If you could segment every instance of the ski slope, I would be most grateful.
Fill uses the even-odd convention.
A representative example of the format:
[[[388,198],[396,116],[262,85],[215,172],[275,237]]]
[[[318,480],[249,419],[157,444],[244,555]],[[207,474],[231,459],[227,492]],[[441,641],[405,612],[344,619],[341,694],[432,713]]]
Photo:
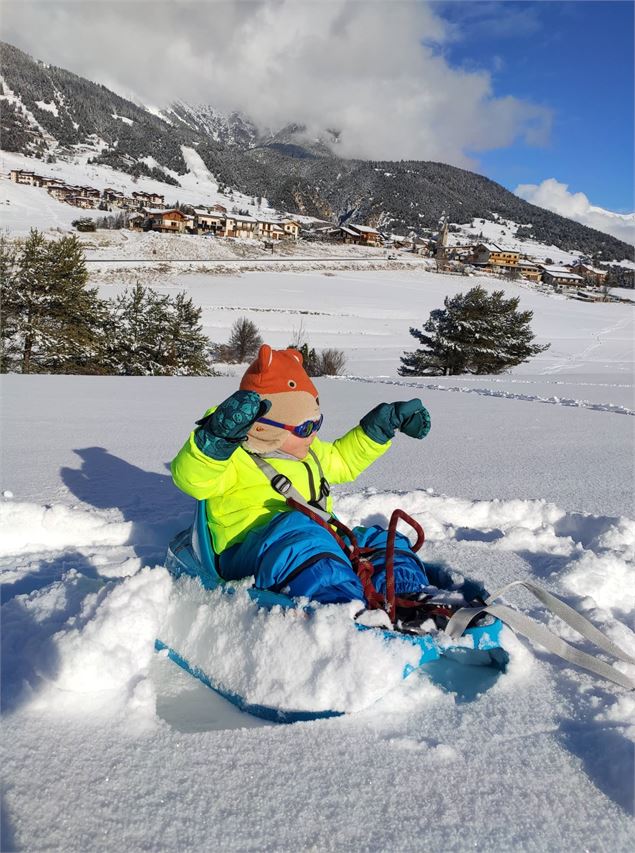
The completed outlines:
[[[192,501],[173,487],[166,467],[197,416],[236,387],[236,377],[150,378],[3,376],[1,515],[3,764],[2,850],[424,850],[437,846],[457,852],[475,844],[487,850],[631,850],[635,841],[633,806],[635,697],[573,668],[508,632],[509,671],[500,677],[474,670],[446,693],[431,669],[429,678],[414,675],[371,708],[342,718],[279,727],[246,717],[155,653],[152,645],[174,600],[175,586],[161,564],[168,539],[191,520]],[[286,345],[295,325],[304,317],[313,347],[340,346],[348,357],[348,376],[318,380],[327,440],[341,434],[378,402],[421,397],[432,414],[432,433],[421,443],[399,436],[389,452],[353,484],[336,488],[337,513],[347,524],[384,522],[398,505],[414,516],[427,530],[423,558],[483,581],[490,590],[527,577],[561,595],[630,654],[635,654],[633,423],[632,306],[584,305],[511,285],[535,312],[534,329],[553,346],[543,357],[504,377],[398,378],[394,359],[411,344],[406,328],[415,316],[419,325],[444,293],[465,289],[465,281],[444,276],[362,272],[329,275],[256,273],[235,278],[183,276],[162,286],[187,288],[203,306],[206,329],[225,341],[235,316],[256,316],[264,336],[274,345]],[[573,643],[575,635],[522,592],[508,598]],[[242,666],[252,641],[248,632],[226,651],[226,665]],[[307,664],[317,659],[311,632],[297,632],[294,652]],[[326,697],[346,688],[336,670],[322,675]],[[367,651],[352,649],[353,663],[368,667]]]

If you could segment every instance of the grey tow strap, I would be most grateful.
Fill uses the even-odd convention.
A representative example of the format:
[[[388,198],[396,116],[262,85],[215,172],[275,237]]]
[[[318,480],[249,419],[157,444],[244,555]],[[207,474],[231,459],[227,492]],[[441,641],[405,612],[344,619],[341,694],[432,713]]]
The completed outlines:
[[[326,521],[330,521],[331,515],[323,506],[308,502],[303,496],[293,485],[289,478],[279,472],[269,463],[261,457],[250,452],[249,455],[254,462],[267,477],[270,481],[273,489],[284,497],[291,497],[297,502],[306,507]],[[308,451],[316,462],[321,479],[323,479],[323,472],[319,461],[313,451]]]
[[[575,665],[628,689],[635,689],[635,681],[608,663],[572,646],[550,631],[547,627],[524,614],[505,605],[493,603],[514,586],[522,586],[535,595],[549,611],[561,619],[583,637],[617,659],[635,666],[635,659],[623,651],[576,611],[550,592],[528,581],[515,581],[505,586],[487,598],[484,607],[462,608],[451,617],[445,630],[450,637],[456,638],[462,635],[471,621],[479,614],[487,613],[501,620],[516,632],[541,645],[548,651]]]

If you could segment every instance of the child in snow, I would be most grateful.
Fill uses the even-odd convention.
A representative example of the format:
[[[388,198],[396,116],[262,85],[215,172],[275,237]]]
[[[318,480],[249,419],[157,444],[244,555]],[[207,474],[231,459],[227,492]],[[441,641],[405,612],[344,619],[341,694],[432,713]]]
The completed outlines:
[[[224,579],[233,580],[255,575],[255,586],[330,603],[364,599],[362,586],[347,556],[327,529],[300,511],[292,511],[285,498],[291,495],[326,519],[333,512],[329,484],[351,482],[389,448],[396,431],[421,440],[430,430],[430,416],[420,400],[380,404],[363,417],[360,423],[332,443],[319,440],[317,434],[323,422],[317,390],[302,366],[302,354],[293,349],[275,351],[265,344],[243,377],[238,390],[217,407],[208,410],[172,463],[173,480],[179,488],[196,499],[206,500],[208,521],[219,572]],[[419,592],[428,583],[423,565],[410,548],[407,537],[398,533],[394,561],[396,594]],[[379,593],[385,590],[383,555],[387,533],[380,527],[354,528],[359,545],[379,549],[371,559],[376,569],[372,582]]]

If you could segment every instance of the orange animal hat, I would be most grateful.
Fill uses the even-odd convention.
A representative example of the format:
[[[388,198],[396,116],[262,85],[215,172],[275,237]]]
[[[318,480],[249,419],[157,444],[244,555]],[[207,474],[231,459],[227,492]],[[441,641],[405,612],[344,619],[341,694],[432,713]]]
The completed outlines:
[[[319,396],[317,390],[303,367],[303,358],[301,353],[296,349],[274,350],[269,346],[263,343],[257,357],[247,370],[241,380],[240,389],[253,391],[271,402],[271,408],[265,417],[292,426],[296,426],[308,420],[316,420],[320,417]],[[272,452],[280,448],[288,434],[284,429],[256,422],[249,431],[247,445],[249,449],[257,453]]]

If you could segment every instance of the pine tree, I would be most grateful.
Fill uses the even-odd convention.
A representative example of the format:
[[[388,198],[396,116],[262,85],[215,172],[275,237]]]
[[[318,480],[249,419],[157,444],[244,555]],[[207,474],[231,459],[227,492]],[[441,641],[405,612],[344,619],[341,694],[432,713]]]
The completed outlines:
[[[97,290],[86,288],[88,277],[81,246],[75,236],[48,241],[36,230],[32,230],[28,238],[20,244],[11,247],[5,239],[0,247],[0,272],[2,276],[2,317],[0,323],[0,338],[2,346],[2,369],[26,373],[99,373],[100,328],[103,317],[103,303],[97,298]]]
[[[201,309],[194,306],[192,299],[180,292],[173,300],[137,283],[134,288],[127,290],[110,303],[109,316],[105,324],[104,364],[110,374],[133,376],[164,375],[210,375],[209,352],[210,342],[204,334],[200,325]]]
[[[291,344],[290,347],[296,349],[302,354],[303,362],[303,366],[307,374],[311,377],[323,375],[321,370],[320,357],[314,348],[310,347],[306,341],[300,344]]]
[[[531,357],[545,351],[550,345],[532,344],[534,337],[529,326],[534,312],[518,310],[519,297],[505,299],[503,291],[496,291],[489,296],[483,288],[475,287],[466,294],[458,294],[443,301],[446,308],[433,310],[422,330],[410,328],[410,334],[423,344],[423,348],[409,353],[404,353],[398,373],[403,376],[477,374],[497,374],[526,361]]]
[[[212,372],[209,361],[210,342],[203,332],[201,322],[202,309],[194,305],[192,299],[184,293],[179,293],[171,302],[166,333],[166,350],[165,375],[210,375]]]
[[[168,324],[168,296],[162,296],[138,283],[131,289],[125,291],[110,303],[105,361],[109,374],[133,376],[161,375],[163,366],[163,336]]]

